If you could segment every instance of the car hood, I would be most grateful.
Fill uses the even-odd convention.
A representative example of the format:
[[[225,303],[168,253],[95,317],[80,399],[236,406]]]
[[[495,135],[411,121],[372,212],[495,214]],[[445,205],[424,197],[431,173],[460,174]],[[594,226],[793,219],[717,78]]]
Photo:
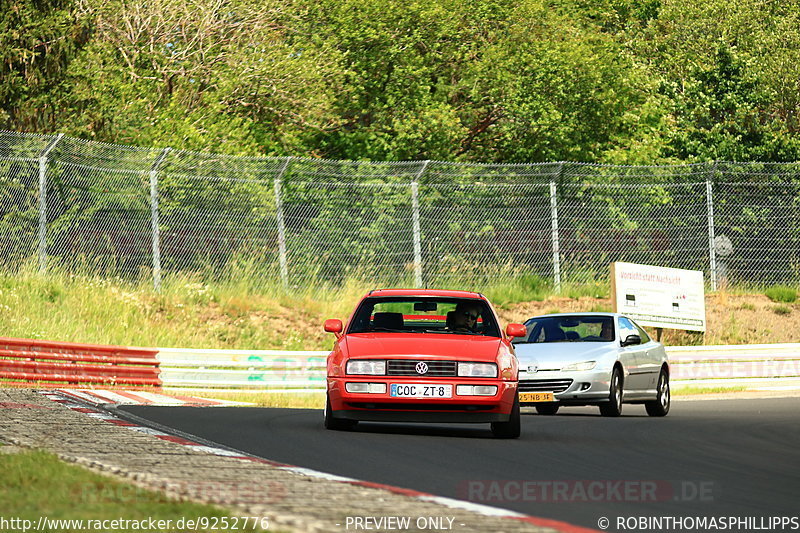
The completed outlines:
[[[413,359],[423,357],[430,359],[471,361],[495,361],[501,342],[501,338],[463,335],[441,334],[366,333],[346,335],[347,356],[351,358],[404,358]]]
[[[516,354],[519,360],[520,368],[532,363],[538,363],[540,370],[558,370],[567,364],[599,359],[608,354],[614,352],[614,342],[557,342],[555,343],[543,343],[515,344]]]

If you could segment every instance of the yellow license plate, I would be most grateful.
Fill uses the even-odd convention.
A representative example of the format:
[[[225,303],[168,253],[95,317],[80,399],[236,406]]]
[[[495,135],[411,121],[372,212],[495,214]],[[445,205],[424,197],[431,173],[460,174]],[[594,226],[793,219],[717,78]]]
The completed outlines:
[[[555,402],[554,393],[550,392],[524,392],[519,394],[519,401],[524,403],[527,402]]]

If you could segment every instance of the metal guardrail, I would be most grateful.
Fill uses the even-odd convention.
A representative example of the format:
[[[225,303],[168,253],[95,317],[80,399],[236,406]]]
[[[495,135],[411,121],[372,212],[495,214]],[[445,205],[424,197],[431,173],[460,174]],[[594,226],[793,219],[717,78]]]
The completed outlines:
[[[0,338],[0,378],[11,383],[34,383],[38,386],[63,386],[67,384],[118,385],[133,386],[161,386],[159,375],[159,363],[156,357],[157,349],[97,345],[48,341],[28,339]]]
[[[760,382],[770,381],[774,384],[800,380],[800,343],[785,344],[731,345],[666,347],[670,361],[673,385],[705,387],[714,387],[744,385]]]
[[[161,386],[173,388],[234,389],[258,390],[272,392],[316,392],[326,389],[326,351],[238,350],[221,350],[121,347],[22,339],[0,338],[0,379],[47,386],[63,386],[67,384],[146,386]],[[767,382],[774,385],[790,382],[800,382],[800,343],[747,345],[666,347],[671,367],[673,385],[707,387],[745,385],[757,382]]]
[[[325,361],[328,351],[239,351],[162,349],[157,356],[161,362],[162,378],[166,387],[181,387],[188,386],[210,388],[234,388],[272,387],[281,390],[322,390],[325,386]],[[704,387],[727,386],[765,380],[800,380],[800,344],[739,345],[666,347],[671,365],[673,384]]]
[[[226,350],[178,349],[159,349],[158,358],[161,370],[161,378],[166,387],[237,388],[249,389],[256,388],[269,388],[277,391],[298,392],[320,391],[325,389],[327,351]]]

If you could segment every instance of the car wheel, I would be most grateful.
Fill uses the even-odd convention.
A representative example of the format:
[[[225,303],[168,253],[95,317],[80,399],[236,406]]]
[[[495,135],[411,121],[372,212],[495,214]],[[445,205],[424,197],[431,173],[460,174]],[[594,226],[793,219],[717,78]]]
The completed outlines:
[[[491,423],[491,429],[494,436],[500,438],[518,438],[521,433],[520,406],[518,394],[515,397],[509,419],[507,422],[495,422]]]
[[[329,397],[326,393],[326,400],[324,414],[324,427],[329,430],[345,430],[354,428],[358,422],[353,420],[339,419],[333,417]]]
[[[536,410],[539,415],[555,415],[558,411],[560,407],[558,403],[543,403],[541,404],[536,404],[535,407]]]
[[[670,395],[669,376],[665,369],[662,369],[659,377],[657,390],[658,392],[656,400],[645,402],[645,408],[649,416],[665,416],[668,414],[670,407]]]
[[[618,366],[612,372],[610,384],[609,397],[609,401],[600,404],[600,412],[602,416],[609,417],[617,417],[621,415],[622,409],[623,383],[622,374]]]

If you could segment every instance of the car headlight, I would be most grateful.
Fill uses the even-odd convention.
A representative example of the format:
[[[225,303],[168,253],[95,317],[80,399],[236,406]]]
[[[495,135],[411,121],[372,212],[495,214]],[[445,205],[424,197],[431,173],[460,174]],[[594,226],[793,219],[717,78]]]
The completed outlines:
[[[386,375],[386,361],[380,360],[348,360],[346,367],[346,373],[352,375]]]
[[[476,363],[458,362],[458,377],[497,377],[497,365],[493,363]]]
[[[561,371],[586,371],[591,370],[597,365],[596,361],[584,361],[586,362],[574,363],[562,367]]]

